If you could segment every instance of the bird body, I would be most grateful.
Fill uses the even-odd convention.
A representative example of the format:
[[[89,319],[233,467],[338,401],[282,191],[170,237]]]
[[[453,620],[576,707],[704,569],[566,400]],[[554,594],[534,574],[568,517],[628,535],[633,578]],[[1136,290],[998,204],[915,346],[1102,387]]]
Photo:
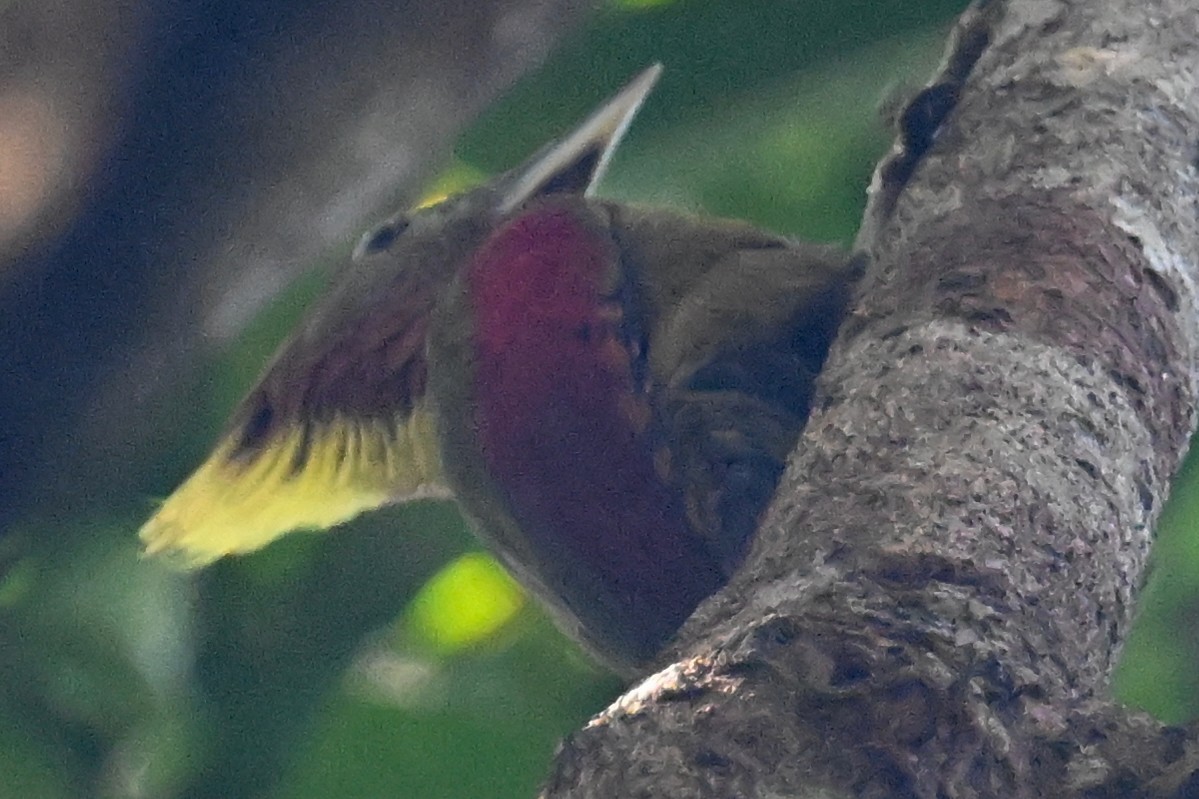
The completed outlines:
[[[501,227],[474,254],[433,315],[429,339],[430,396],[446,423],[439,426],[445,474],[452,492],[511,571],[543,597],[572,634],[610,661],[630,668],[647,661],[700,602],[723,584],[736,566],[807,416],[812,382],[847,296],[843,256],[831,249],[801,246],[737,223],[719,223],[719,247],[710,221],[563,195],[550,195]],[[740,292],[750,280],[776,314],[792,324],[771,324],[766,334],[726,335],[671,348],[662,338],[697,324],[698,314],[710,329],[715,292]],[[782,349],[792,361],[789,372],[754,381],[739,372],[754,347]],[[825,295],[786,291],[802,280],[824,282]],[[807,363],[787,338],[807,342],[814,352]],[[758,257],[772,264],[765,275],[744,266]],[[812,319],[803,312],[823,302],[831,313]],[[682,254],[690,268],[673,275],[669,266]],[[745,330],[736,313],[724,323]],[[740,277],[716,279],[732,268]]]
[[[453,496],[502,562],[549,607],[559,624],[612,667],[627,671],[646,665],[702,599],[716,591],[736,568],[807,417],[814,381],[849,298],[854,271],[836,249],[798,243],[745,225],[614,203],[587,196],[657,73],[650,69],[570,134],[491,183],[414,214],[396,217],[363,240],[352,267],[293,334],[236,412],[218,449],[141,530],[148,551],[181,550],[192,564],[255,548],[297,526],[326,527],[371,507],[421,496]]]

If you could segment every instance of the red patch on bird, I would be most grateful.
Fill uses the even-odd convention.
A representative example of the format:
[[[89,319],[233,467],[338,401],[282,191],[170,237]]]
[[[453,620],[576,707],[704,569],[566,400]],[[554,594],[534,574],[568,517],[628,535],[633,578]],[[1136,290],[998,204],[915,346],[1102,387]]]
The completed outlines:
[[[622,308],[610,295],[620,263],[615,241],[584,219],[582,204],[551,200],[504,225],[479,249],[467,268],[467,290],[474,320],[475,398],[480,447],[487,469],[508,498],[514,519],[544,558],[568,576],[577,570],[601,579],[628,613],[657,617],[652,634],[665,638],[723,579],[715,559],[687,524],[680,492],[662,482],[653,466],[654,444],[647,430],[648,398],[635,382],[630,351],[621,327]]]

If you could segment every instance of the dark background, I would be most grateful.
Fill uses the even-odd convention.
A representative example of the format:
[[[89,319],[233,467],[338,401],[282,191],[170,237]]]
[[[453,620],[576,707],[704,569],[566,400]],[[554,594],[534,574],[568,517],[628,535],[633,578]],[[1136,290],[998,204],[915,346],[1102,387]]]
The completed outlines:
[[[0,797],[531,797],[557,742],[618,693],[621,684],[589,664],[477,549],[451,505],[432,503],[374,513],[327,535],[294,535],[259,553],[188,576],[137,558],[136,528],[211,446],[225,414],[364,228],[393,209],[508,167],[569,125],[650,61],[663,61],[667,70],[616,159],[601,194],[744,218],[813,240],[850,241],[873,164],[889,144],[885,114],[930,71],[958,3],[891,0],[612,0],[594,7],[580,2],[298,2],[10,0],[0,8]],[[1196,715],[1198,568],[1194,475],[1190,469],[1166,512],[1156,574],[1118,684],[1121,695],[1172,721]]]

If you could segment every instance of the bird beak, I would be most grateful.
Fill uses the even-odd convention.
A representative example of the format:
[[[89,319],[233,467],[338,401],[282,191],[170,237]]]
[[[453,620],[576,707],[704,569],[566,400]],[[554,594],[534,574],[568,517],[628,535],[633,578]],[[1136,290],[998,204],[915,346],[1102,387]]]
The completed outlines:
[[[506,216],[532,198],[554,193],[590,194],[603,175],[612,155],[637,112],[656,83],[662,71],[662,65],[656,63],[644,70],[567,135],[541,149],[521,165],[496,180],[500,199],[497,208],[500,216]]]

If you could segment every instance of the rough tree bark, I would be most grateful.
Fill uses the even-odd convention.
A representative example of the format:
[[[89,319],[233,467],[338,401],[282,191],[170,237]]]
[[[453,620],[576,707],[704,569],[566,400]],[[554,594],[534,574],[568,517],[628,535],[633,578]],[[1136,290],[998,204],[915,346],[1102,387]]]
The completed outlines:
[[[1192,0],[1077,2],[1058,0],[991,0],[969,10],[956,31],[943,69],[904,115],[900,139],[877,173],[859,245],[873,260],[861,296],[828,362],[820,402],[744,570],[689,621],[660,671],[635,687],[565,744],[543,794],[548,797],[1056,797],[1199,796],[1195,728],[1169,728],[1110,701],[1107,685],[1144,575],[1154,523],[1194,426],[1199,319],[1198,298],[1199,9]]]

